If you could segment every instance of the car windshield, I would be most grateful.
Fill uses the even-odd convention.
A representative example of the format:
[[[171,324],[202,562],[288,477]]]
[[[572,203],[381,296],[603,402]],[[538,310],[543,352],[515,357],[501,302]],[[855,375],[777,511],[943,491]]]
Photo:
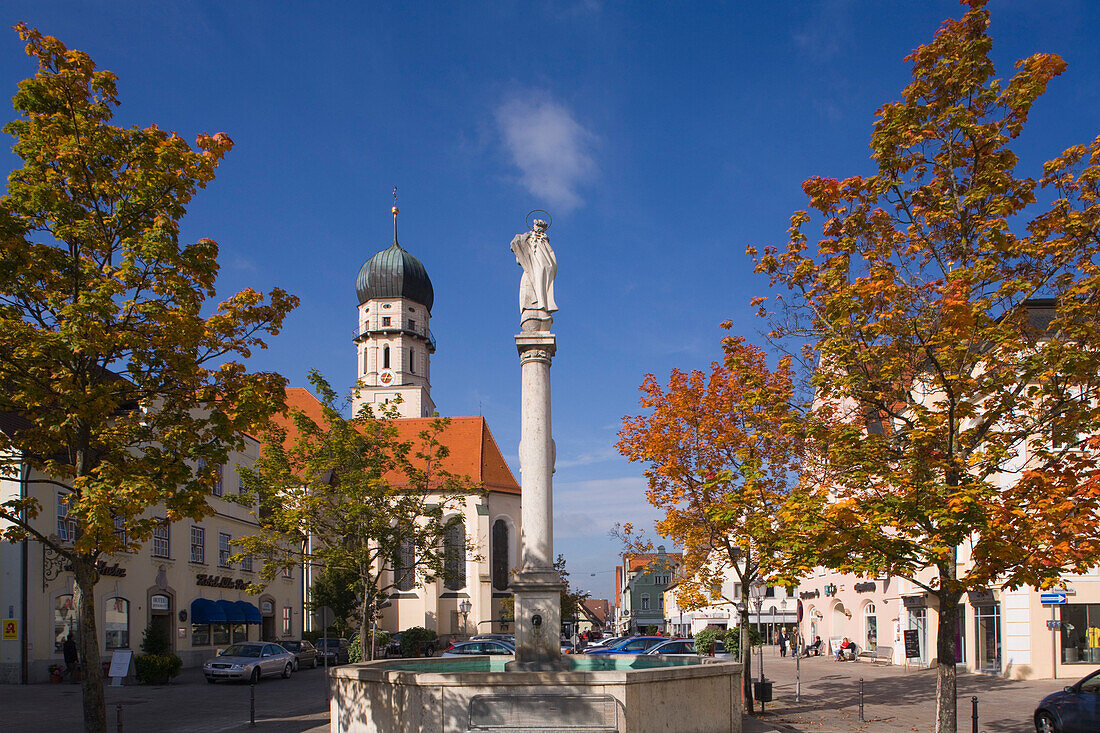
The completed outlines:
[[[223,656],[242,657],[260,657],[262,647],[255,645],[234,644],[226,648],[222,653]]]
[[[285,650],[291,651],[298,651],[301,646],[300,642],[294,641],[285,641],[280,644]]]
[[[324,648],[339,648],[340,644],[340,639],[325,639],[319,641],[318,645]]]

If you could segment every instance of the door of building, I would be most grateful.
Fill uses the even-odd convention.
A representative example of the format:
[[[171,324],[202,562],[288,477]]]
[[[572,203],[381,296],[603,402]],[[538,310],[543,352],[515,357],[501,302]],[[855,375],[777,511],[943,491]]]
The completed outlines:
[[[1001,673],[1001,633],[1000,602],[975,607],[976,635],[976,653],[975,668],[980,672]]]
[[[173,610],[171,597],[163,594],[154,594],[150,599],[149,622],[155,633],[169,640],[170,647],[174,652],[176,645],[175,633],[173,635]]]

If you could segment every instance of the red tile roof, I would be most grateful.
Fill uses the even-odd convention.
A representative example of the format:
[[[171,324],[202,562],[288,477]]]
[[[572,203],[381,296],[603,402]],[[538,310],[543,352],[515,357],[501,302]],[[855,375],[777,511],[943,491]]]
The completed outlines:
[[[439,441],[449,449],[449,455],[442,461],[442,468],[457,476],[468,476],[475,482],[483,485],[486,490],[515,494],[520,494],[520,487],[502,455],[484,418],[480,417],[452,417],[448,426],[438,437]],[[304,388],[287,388],[287,408],[300,410],[320,425],[322,419],[322,407],[317,398]],[[398,441],[412,441],[414,453],[419,434],[430,427],[433,418],[400,418],[394,420]],[[287,415],[280,415],[274,420],[287,430],[286,446],[296,438],[294,427]]]
[[[640,553],[634,554],[624,555],[624,564],[628,564],[628,568],[629,572],[636,572],[644,569],[652,562],[661,556],[656,553]],[[682,553],[665,553],[668,559],[672,565],[678,565],[682,558]],[[666,568],[658,568],[654,565],[654,569],[664,570]]]

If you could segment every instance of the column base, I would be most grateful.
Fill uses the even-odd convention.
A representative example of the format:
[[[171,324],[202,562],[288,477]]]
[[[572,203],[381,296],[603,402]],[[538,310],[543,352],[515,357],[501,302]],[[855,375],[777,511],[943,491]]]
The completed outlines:
[[[549,570],[525,570],[517,573],[511,585],[515,598],[516,660],[508,664],[506,668],[527,671],[547,671],[564,669],[568,666],[561,656],[560,638],[561,628],[560,593],[565,587],[556,571]]]

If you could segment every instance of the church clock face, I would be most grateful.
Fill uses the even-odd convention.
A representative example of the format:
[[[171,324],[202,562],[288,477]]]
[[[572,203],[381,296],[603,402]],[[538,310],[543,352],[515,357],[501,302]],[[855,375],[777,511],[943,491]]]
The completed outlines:
[[[390,386],[395,380],[395,375],[393,371],[388,369],[383,369],[379,375],[379,381],[382,386]]]

